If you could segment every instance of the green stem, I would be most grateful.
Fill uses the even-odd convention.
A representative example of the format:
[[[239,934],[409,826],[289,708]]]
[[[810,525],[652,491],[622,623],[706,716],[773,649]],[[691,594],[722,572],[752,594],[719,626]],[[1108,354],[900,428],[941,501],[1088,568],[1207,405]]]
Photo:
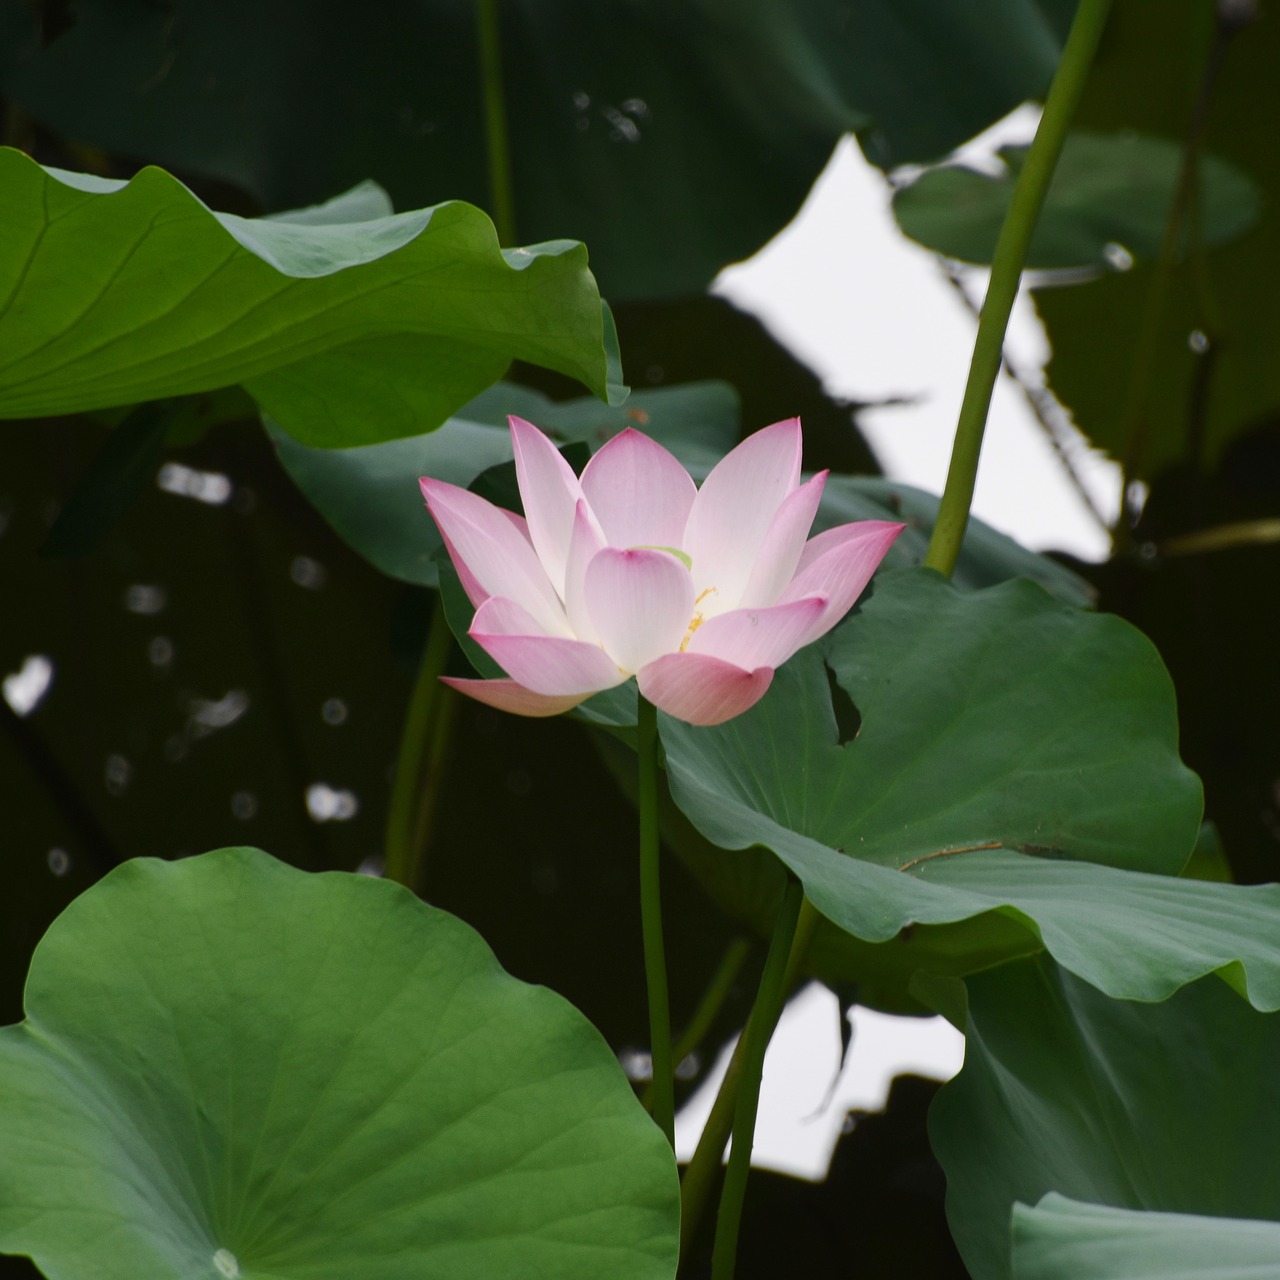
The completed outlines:
[[[687,1257],[712,1190],[721,1171],[725,1148],[732,1129],[744,1059],[751,1040],[756,1033],[754,1020],[750,1020],[736,1046],[691,1161],[686,1168],[681,1185],[681,1258]],[[797,983],[811,939],[821,917],[807,898],[803,900],[784,980],[784,991],[790,992]]]
[[[417,885],[430,816],[439,792],[439,767],[446,753],[448,730],[452,720],[452,702],[447,689],[439,684],[452,646],[452,638],[441,600],[437,599],[416,681],[410,699],[396,766],[386,837],[385,877],[411,888]]]
[[[733,1125],[733,1140],[720,1201],[713,1256],[711,1280],[733,1280],[738,1237],[751,1156],[765,1054],[787,995],[786,976],[804,897],[800,881],[790,878],[781,903],[750,1023],[749,1034],[742,1061]]]
[[[507,130],[501,59],[500,33],[495,0],[476,0],[477,33],[480,57],[490,183],[493,217],[500,244],[506,248],[515,242],[515,224],[510,153]]]
[[[662,924],[659,853],[658,768],[657,710],[643,695],[638,694],[637,746],[639,763],[640,881],[644,959],[648,992],[652,1069],[652,1115],[674,1148],[674,1092],[668,990]]]
[[[411,882],[417,889],[422,890],[421,864],[430,843],[430,834],[444,788],[445,774],[449,759],[449,748],[461,698],[448,686],[438,686],[435,695],[433,715],[426,755],[417,791],[412,820],[412,851]]]
[[[677,1067],[703,1040],[727,998],[749,953],[750,945],[746,939],[738,937],[729,944],[690,1021],[677,1039],[672,1051],[672,1062]],[[647,1107],[651,1106],[652,1083],[642,1094],[641,1101]]]
[[[690,1021],[676,1043],[673,1052],[673,1062],[677,1065],[702,1042],[732,989],[751,948],[747,939],[740,937],[733,940],[727,948],[715,973]]]
[[[1001,366],[1004,338],[1032,235],[1111,6],[1111,0],[1081,0],[1034,139],[1021,172],[996,247],[956,431],[946,485],[924,564],[950,576],[957,561],[969,515],[985,426],[995,382]]]

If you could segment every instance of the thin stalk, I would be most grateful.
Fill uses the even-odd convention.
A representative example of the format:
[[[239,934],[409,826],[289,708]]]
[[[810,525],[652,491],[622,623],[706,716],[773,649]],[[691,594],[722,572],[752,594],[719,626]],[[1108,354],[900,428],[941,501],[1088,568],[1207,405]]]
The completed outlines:
[[[1068,482],[1100,530],[1109,534],[1112,527],[1086,485],[1071,456],[1072,437],[1060,406],[1046,387],[1037,384],[1005,355],[1002,361],[1004,371],[1019,389],[1054,453]],[[979,307],[970,296],[963,282],[954,270],[944,268],[943,275],[961,302],[976,320],[980,313]]]
[[[750,1019],[734,1050],[693,1156],[685,1170],[681,1185],[681,1259],[686,1257],[694,1239],[707,1203],[722,1169],[725,1147],[732,1129],[745,1057],[752,1039],[759,1033]],[[784,980],[784,992],[793,990],[799,978],[810,942],[821,917],[806,897],[802,903]]]
[[[712,1280],[733,1280],[744,1196],[748,1178],[765,1054],[787,995],[786,974],[796,935],[804,894],[799,880],[789,879],[775,924],[773,936],[750,1020],[750,1033],[742,1060],[733,1126],[733,1140],[720,1202],[712,1264]]]
[[[479,47],[489,170],[489,181],[494,221],[500,244],[505,247],[511,246],[515,239],[515,223],[512,175],[501,61],[500,31],[495,0],[476,0],[477,35]]]
[[[427,823],[423,819],[424,805],[428,816],[439,791],[438,766],[447,748],[447,728],[453,717],[447,689],[440,684],[453,641],[441,600],[437,599],[415,684],[412,690],[397,759],[385,844],[385,876],[412,889],[418,880],[425,843]],[[445,721],[445,733],[440,732],[441,721]]]
[[[1225,524],[1171,537],[1157,545],[1160,557],[1198,554],[1247,546],[1273,545],[1280,542],[1280,518],[1260,518],[1252,520]]]
[[[738,937],[729,944],[714,975],[690,1021],[676,1042],[673,1051],[673,1062],[678,1064],[702,1042],[732,989],[751,948],[747,939]]]
[[[114,844],[81,790],[59,758],[40,735],[34,723],[15,712],[0,693],[0,731],[11,740],[17,753],[27,765],[35,781],[43,787],[54,804],[60,821],[74,839],[71,848],[75,854],[84,853],[98,875],[104,875],[126,859]]]
[[[638,694],[637,742],[639,766],[638,804],[640,829],[640,887],[644,958],[648,995],[652,1067],[652,1116],[674,1149],[674,1093],[668,989],[662,923],[659,852],[658,769],[657,709],[642,694]]]
[[[1219,16],[1214,39],[1209,51],[1187,126],[1176,185],[1160,247],[1144,303],[1121,410],[1122,468],[1120,512],[1113,533],[1114,544],[1125,545],[1138,515],[1132,500],[1133,485],[1142,467],[1148,436],[1147,403],[1154,378],[1168,303],[1182,246],[1189,239],[1197,269],[1194,277],[1201,312],[1213,312],[1203,259],[1197,202],[1199,165],[1209,108],[1229,41],[1239,27]],[[1190,236],[1183,234],[1190,223]]]
[[[1032,235],[1111,6],[1111,0],[1081,0],[1070,33],[1048,95],[1041,120],[1018,180],[996,247],[956,431],[947,479],[925,564],[949,576],[959,556],[971,506],[984,431],[994,385],[1001,366],[1004,338]]]
[[[732,989],[749,953],[750,945],[746,939],[738,937],[729,944],[691,1019],[677,1039],[672,1051],[672,1062],[677,1067],[702,1042]],[[652,1084],[641,1095],[642,1104],[647,1107],[651,1106]]]
[[[445,685],[437,687],[427,752],[414,807],[412,824],[413,884],[422,891],[422,863],[430,844],[431,831],[444,789],[445,776],[449,761],[449,750],[461,697]]]

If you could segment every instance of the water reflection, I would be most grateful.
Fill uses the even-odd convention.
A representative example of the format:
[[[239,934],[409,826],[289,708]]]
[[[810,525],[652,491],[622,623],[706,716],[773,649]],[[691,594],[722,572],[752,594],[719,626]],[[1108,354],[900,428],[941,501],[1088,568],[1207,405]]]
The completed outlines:
[[[317,590],[325,585],[328,575],[324,566],[310,557],[301,555],[294,558],[290,568],[290,576],[295,584],[308,590]]]
[[[633,144],[640,140],[640,131],[634,120],[617,108],[610,106],[601,107],[601,114],[611,127],[610,134],[610,140],[615,142],[624,141]]]
[[[211,505],[224,505],[233,494],[233,486],[229,477],[221,473],[199,471],[176,462],[168,462],[161,467],[157,476],[157,487],[167,492],[186,497]]]
[[[125,792],[133,776],[133,766],[127,758],[118,753],[111,753],[106,760],[104,770],[104,785],[109,795],[120,796]]]
[[[1103,255],[1110,267],[1119,272],[1128,272],[1134,265],[1134,258],[1131,252],[1123,245],[1115,242],[1108,242],[1103,249]]]
[[[244,690],[232,689],[223,698],[215,700],[192,698],[189,703],[189,727],[194,738],[200,738],[234,723],[246,713],[251,703],[249,696]]]
[[[186,757],[193,743],[237,722],[251,707],[251,699],[244,690],[232,689],[221,699],[189,698],[187,702],[187,719],[181,730],[168,738],[163,747],[164,758],[171,763],[177,763]]]
[[[335,789],[324,783],[315,783],[308,787],[305,794],[305,801],[308,812],[312,820],[319,823],[333,821],[346,821],[356,816],[359,809],[359,803],[355,794],[347,789]]]
[[[174,646],[167,636],[159,635],[152,638],[148,644],[148,659],[153,666],[162,669],[167,669],[172,663],[174,656]]]
[[[19,670],[6,676],[0,684],[0,688],[7,703],[18,716],[24,717],[33,712],[46,695],[51,686],[55,669],[52,660],[45,655],[27,655]]]
[[[258,812],[258,801],[256,795],[250,790],[239,790],[232,795],[230,802],[231,811],[236,818],[245,821],[252,819]]]
[[[125,608],[132,613],[149,616],[158,614],[163,611],[167,603],[167,594],[163,587],[157,585],[141,584],[132,584],[125,591]]]

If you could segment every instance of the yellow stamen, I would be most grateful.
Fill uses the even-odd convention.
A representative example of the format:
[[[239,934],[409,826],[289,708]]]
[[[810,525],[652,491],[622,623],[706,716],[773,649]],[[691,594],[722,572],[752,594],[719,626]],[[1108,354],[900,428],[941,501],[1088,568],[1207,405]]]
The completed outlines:
[[[695,600],[695,611],[691,620],[685,636],[679,646],[679,652],[685,652],[694,634],[704,621],[704,615],[702,611],[697,610],[697,606],[708,596],[717,593],[718,589],[714,586],[704,589]]]

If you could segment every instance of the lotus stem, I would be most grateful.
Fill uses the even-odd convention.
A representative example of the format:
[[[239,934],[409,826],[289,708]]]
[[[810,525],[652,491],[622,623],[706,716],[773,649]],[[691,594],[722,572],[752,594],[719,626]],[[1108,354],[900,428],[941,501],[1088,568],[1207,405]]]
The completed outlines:
[[[495,0],[476,0],[477,33],[480,57],[492,214],[500,245],[511,248],[515,241],[515,222],[512,175],[501,61],[500,32]]]
[[[1034,229],[1049,188],[1067,132],[1088,75],[1111,7],[1111,0],[1081,0],[1036,132],[1014,190],[1013,197],[998,239],[959,416],[945,488],[924,564],[949,576],[955,568],[969,517],[986,422],[995,382],[1002,364],[1004,338]]]
[[[652,1069],[651,1101],[653,1117],[674,1150],[674,1092],[669,1003],[661,907],[658,791],[659,747],[656,707],[638,693],[637,743],[639,764],[640,882],[644,958],[648,996]]]
[[[386,838],[385,876],[414,890],[419,878],[432,815],[440,789],[440,769],[446,754],[453,718],[452,692],[439,683],[451,651],[452,635],[438,596],[417,677],[411,694],[396,765]]]
[[[733,1280],[738,1237],[751,1156],[765,1054],[786,998],[788,963],[796,937],[804,894],[800,881],[790,877],[782,900],[745,1040],[733,1124],[733,1140],[720,1201],[712,1265],[712,1280]]]
[[[686,1169],[681,1184],[681,1259],[686,1258],[693,1243],[707,1201],[722,1166],[725,1147],[733,1127],[738,1093],[747,1045],[756,1033],[754,1020],[749,1021],[735,1048],[693,1156]],[[804,897],[783,983],[784,993],[791,991],[797,982],[815,929],[821,917],[808,899]],[[765,1035],[766,1043],[773,1030],[769,1026]]]
[[[745,937],[737,937],[729,944],[689,1023],[677,1038],[672,1051],[673,1066],[678,1067],[701,1043],[724,1004],[750,952],[750,945]],[[652,1084],[641,1097],[646,1107],[651,1105]]]

